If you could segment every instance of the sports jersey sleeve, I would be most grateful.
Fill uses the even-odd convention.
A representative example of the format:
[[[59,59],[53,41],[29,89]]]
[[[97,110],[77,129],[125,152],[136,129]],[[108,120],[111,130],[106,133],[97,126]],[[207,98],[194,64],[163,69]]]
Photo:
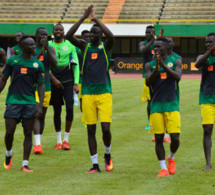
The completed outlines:
[[[45,78],[44,67],[43,63],[39,61],[39,63],[38,61],[39,65],[37,77],[37,82],[45,82]]]
[[[76,48],[72,45],[71,51],[74,61],[78,64],[72,67],[73,68],[74,78],[74,83],[77,84],[79,83],[79,62],[77,53]]]
[[[6,64],[4,70],[3,69],[2,74],[5,74],[3,75],[8,76],[12,75],[12,70],[11,59],[8,59],[6,62]]]

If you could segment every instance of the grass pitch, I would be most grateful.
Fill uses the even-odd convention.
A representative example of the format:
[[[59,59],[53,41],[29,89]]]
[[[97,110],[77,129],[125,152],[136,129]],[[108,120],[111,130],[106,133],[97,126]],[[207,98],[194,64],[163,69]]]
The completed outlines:
[[[148,133],[144,128],[147,123],[146,107],[146,103],[141,102],[142,89],[143,83],[143,79],[112,79],[113,95],[113,122],[111,126],[112,136],[112,148],[111,152],[114,166],[114,170],[109,173],[105,171],[103,158],[104,152],[100,123],[97,126],[97,137],[98,151],[100,167],[102,172],[95,174],[84,174],[84,172],[89,170],[92,166],[87,143],[87,134],[86,129],[81,122],[81,114],[78,106],[75,106],[75,116],[69,139],[72,149],[68,151],[61,150],[55,151],[56,137],[53,121],[53,108],[50,106],[47,113],[45,130],[42,139],[42,143],[44,154],[39,156],[31,153],[29,167],[35,171],[32,173],[27,173],[20,171],[22,161],[23,149],[23,133],[20,123],[17,127],[14,139],[13,152],[14,153],[11,170],[4,170],[3,165],[5,154],[4,136],[5,132],[4,120],[3,116],[5,109],[4,103],[6,98],[7,88],[1,93],[0,98],[1,119],[0,122],[0,160],[1,164],[0,173],[0,194],[112,194],[193,194],[214,194],[215,188],[214,171],[206,172],[200,171],[205,165],[202,142],[203,133],[201,123],[200,107],[198,104],[198,99],[200,79],[185,79],[180,82],[180,98],[181,122],[182,124],[180,140],[181,144],[175,157],[177,169],[176,174],[163,178],[157,178],[156,176],[160,170],[160,167],[155,153],[154,144],[151,140],[153,135]],[[62,129],[64,129],[65,107],[62,113]],[[169,144],[164,143],[166,150],[166,157],[169,152]],[[214,154],[212,149],[212,165],[215,166]]]

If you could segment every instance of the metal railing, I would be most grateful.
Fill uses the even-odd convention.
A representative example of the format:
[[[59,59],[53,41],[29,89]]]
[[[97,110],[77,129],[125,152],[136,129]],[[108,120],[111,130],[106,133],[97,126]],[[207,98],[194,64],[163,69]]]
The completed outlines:
[[[111,23],[115,24],[119,24],[136,23],[147,23],[147,24],[168,23],[172,24],[175,23],[189,24],[192,23],[214,23],[215,25],[215,20],[152,20],[148,19],[150,20],[102,20],[102,22],[111,24]],[[37,22],[46,23],[54,23],[54,24],[58,22],[67,23],[74,23],[78,21],[79,20],[64,20],[58,19],[60,20],[54,19],[4,19],[0,18],[0,22],[5,22],[28,23],[39,23]],[[89,20],[85,20],[84,23],[91,23],[91,21]]]

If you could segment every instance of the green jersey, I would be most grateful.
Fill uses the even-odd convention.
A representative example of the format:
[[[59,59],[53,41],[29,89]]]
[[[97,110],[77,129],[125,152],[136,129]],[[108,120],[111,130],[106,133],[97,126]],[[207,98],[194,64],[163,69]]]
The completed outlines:
[[[93,94],[97,94],[112,93],[110,77],[109,72],[110,62],[111,56],[108,56],[105,49],[105,45],[106,44],[102,43],[98,46],[99,45],[92,45],[92,43],[88,43],[85,49],[84,55],[83,57],[83,61],[82,74],[83,72],[82,81],[82,94],[89,94],[89,95]]]
[[[50,63],[47,51],[42,55],[40,56],[39,60],[43,63],[44,67],[45,77],[45,91],[51,91],[50,75]],[[36,47],[36,51],[34,55],[35,56],[37,55],[41,52],[42,48],[40,48]],[[51,50],[51,46],[49,46],[50,51]],[[36,90],[37,88],[39,86],[36,86]]]
[[[150,107],[150,113],[160,112],[166,112],[179,111],[179,89],[178,82],[171,77],[161,66],[157,73],[156,77],[152,84],[149,86],[151,98]],[[174,70],[175,68],[175,64],[176,60],[174,57],[174,59],[169,56],[168,56],[167,60],[164,62],[166,66]],[[157,63],[157,59],[150,62],[149,63],[152,72],[153,71],[154,71],[156,67]]]
[[[2,73],[7,76],[11,76],[12,80],[9,88],[6,100],[6,104],[36,104],[35,99],[35,87],[36,83],[40,82],[44,82],[44,68],[43,63],[38,60],[38,59],[34,57],[30,60],[23,59],[20,55],[16,55],[11,57],[7,60],[6,65]]]
[[[70,81],[74,81],[77,85],[79,82],[79,63],[77,53],[74,45],[71,44],[68,40],[64,40],[60,43],[56,43],[53,39],[52,41],[49,41],[49,46],[50,46],[54,47],[56,53],[57,61],[57,68],[53,69],[52,67],[51,69],[52,73],[57,79],[61,81],[61,83],[65,83]],[[77,64],[78,65],[73,65],[71,71],[69,65],[71,56],[72,54],[72,57]]]
[[[169,55],[171,58],[176,59],[176,60],[181,58],[181,56],[180,56],[174,52],[173,53],[172,55]]]
[[[15,52],[15,55],[18,55],[22,53],[22,49],[20,47],[18,43],[17,45],[13,47]]]
[[[215,68],[215,57],[214,57],[210,55],[208,59],[206,61],[203,67],[202,68],[202,78],[200,88],[199,100],[199,104],[215,104]]]

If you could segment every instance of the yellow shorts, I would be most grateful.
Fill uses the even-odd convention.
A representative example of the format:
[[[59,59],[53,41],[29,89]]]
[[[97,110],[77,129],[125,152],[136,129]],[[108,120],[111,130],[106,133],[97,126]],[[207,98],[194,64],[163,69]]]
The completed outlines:
[[[48,107],[49,105],[49,104],[51,97],[51,91],[45,91],[43,105],[43,107]],[[35,94],[36,102],[39,103],[40,102],[39,99],[38,91],[36,91]]]
[[[215,105],[213,104],[205,104],[201,105],[201,113],[202,121],[202,125],[209,124],[214,124],[215,122]]]
[[[81,99],[82,97],[81,90],[82,84],[80,83],[78,84],[79,90],[78,98]]]
[[[178,111],[173,111],[173,112],[155,113],[150,114],[150,128],[149,132],[151,133],[158,134],[164,134],[165,132],[166,129],[168,131],[166,132],[170,134],[173,133],[180,133],[181,122],[180,121],[180,112]]]
[[[150,93],[149,88],[145,83],[145,78],[143,78],[143,83],[144,81],[143,88],[142,97],[142,101],[147,101],[151,99],[150,97]]]
[[[83,95],[82,98],[82,110],[83,108],[82,122],[85,124],[89,124],[89,125],[93,124],[97,124],[98,120],[98,115],[99,113],[100,121],[101,122],[112,122],[112,94],[108,93],[104,94],[92,95]]]

